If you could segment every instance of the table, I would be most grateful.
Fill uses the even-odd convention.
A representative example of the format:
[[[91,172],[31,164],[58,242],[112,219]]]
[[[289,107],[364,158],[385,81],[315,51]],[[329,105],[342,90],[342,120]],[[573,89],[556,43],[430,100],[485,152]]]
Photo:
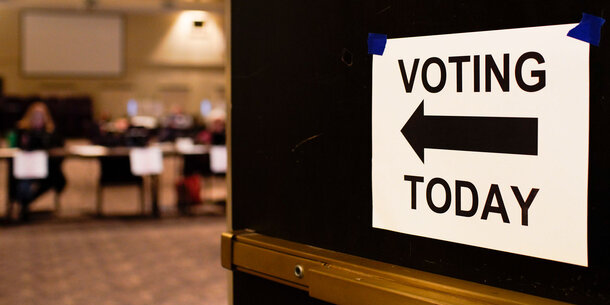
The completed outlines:
[[[95,145],[74,145],[70,146],[50,149],[47,151],[50,158],[56,157],[73,158],[95,158],[97,159],[107,157],[129,156],[132,147],[107,147]],[[161,143],[157,145],[161,150],[164,157],[172,156],[205,155],[209,154],[209,147],[204,145],[193,145],[190,147],[177,147],[171,143]],[[155,217],[160,217],[159,204],[159,174],[147,175],[149,177],[151,194],[152,215]],[[15,148],[0,148],[0,160],[7,160],[12,159],[15,153],[19,149]],[[6,218],[11,217],[8,213],[11,204],[10,191],[7,189],[7,213]],[[7,174],[7,183],[10,183],[10,175],[13,174],[9,171]]]

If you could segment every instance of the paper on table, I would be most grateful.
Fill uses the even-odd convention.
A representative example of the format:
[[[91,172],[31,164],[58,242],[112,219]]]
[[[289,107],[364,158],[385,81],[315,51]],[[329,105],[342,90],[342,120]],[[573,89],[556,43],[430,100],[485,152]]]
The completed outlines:
[[[194,144],[193,140],[190,138],[177,138],[175,142],[175,146],[178,151],[182,153],[187,153],[191,151],[192,151]]]
[[[226,146],[215,145],[210,148],[210,168],[213,173],[226,173],[227,167],[227,150]]]
[[[68,149],[73,153],[78,155],[87,156],[95,156],[102,155],[106,153],[108,149],[106,147],[97,145],[74,145],[76,146],[72,146]]]
[[[130,150],[130,162],[131,172],[135,175],[141,176],[144,175],[160,174],[163,170],[163,163],[162,152],[159,147],[149,147],[147,148],[134,148]]]
[[[47,178],[48,174],[48,155],[46,151],[39,150],[37,151],[25,151],[19,150],[15,152],[13,162],[14,162],[13,169],[13,174],[15,178],[20,179],[42,179]]]

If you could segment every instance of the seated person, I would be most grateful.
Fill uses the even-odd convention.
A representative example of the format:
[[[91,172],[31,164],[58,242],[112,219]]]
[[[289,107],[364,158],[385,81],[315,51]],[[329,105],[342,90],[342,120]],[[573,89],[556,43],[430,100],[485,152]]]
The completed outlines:
[[[118,147],[122,146],[135,147],[143,147],[147,145],[151,137],[151,130],[144,127],[131,125],[127,118],[119,118],[115,120],[107,122],[101,122],[94,128],[90,138],[93,144],[109,147]]]
[[[41,102],[34,102],[27,110],[23,118],[18,122],[17,147],[23,150],[29,151],[36,150],[47,150],[56,147],[63,147],[63,141],[55,132],[55,126],[46,105]],[[64,158],[49,158],[48,163],[48,174],[47,178],[41,179],[16,179],[16,191],[15,198],[21,206],[20,213],[20,220],[24,221],[28,219],[29,209],[29,205],[37,198],[49,189],[54,188],[56,192],[61,192],[65,186],[66,180],[61,169],[61,164]]]
[[[162,142],[174,141],[178,138],[183,137],[190,137],[193,126],[193,120],[192,116],[185,114],[182,108],[178,105],[174,105],[171,109],[170,114],[164,117],[161,121],[162,127],[159,134],[159,141]]]
[[[220,118],[218,118],[213,120],[211,128],[211,141],[210,141],[212,145],[226,145],[225,123],[224,119]]]
[[[127,118],[119,118],[113,121],[107,118],[102,118],[96,125],[91,135],[91,140],[93,144],[111,147],[121,146],[125,146],[125,133],[129,127],[129,122]]]
[[[196,141],[199,143],[211,145],[226,145],[225,123],[224,118],[212,118],[209,127],[205,129],[197,134]]]

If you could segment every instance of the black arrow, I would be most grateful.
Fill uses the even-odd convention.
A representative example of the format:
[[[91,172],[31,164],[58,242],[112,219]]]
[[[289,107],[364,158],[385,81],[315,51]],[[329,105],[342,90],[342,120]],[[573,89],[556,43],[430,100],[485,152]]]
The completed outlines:
[[[483,117],[428,116],[424,116],[424,102],[423,99],[419,106],[400,131],[424,163],[424,148],[469,151],[530,155],[537,155],[538,131],[538,118]]]

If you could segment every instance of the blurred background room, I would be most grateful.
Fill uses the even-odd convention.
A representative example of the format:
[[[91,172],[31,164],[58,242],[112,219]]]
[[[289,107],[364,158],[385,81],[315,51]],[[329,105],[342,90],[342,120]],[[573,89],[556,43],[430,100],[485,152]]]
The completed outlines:
[[[227,79],[225,74],[228,42],[224,0],[2,0],[0,4],[0,207],[0,304],[227,304],[227,274],[220,265],[220,235],[226,228],[226,179],[227,155],[225,127]]]

